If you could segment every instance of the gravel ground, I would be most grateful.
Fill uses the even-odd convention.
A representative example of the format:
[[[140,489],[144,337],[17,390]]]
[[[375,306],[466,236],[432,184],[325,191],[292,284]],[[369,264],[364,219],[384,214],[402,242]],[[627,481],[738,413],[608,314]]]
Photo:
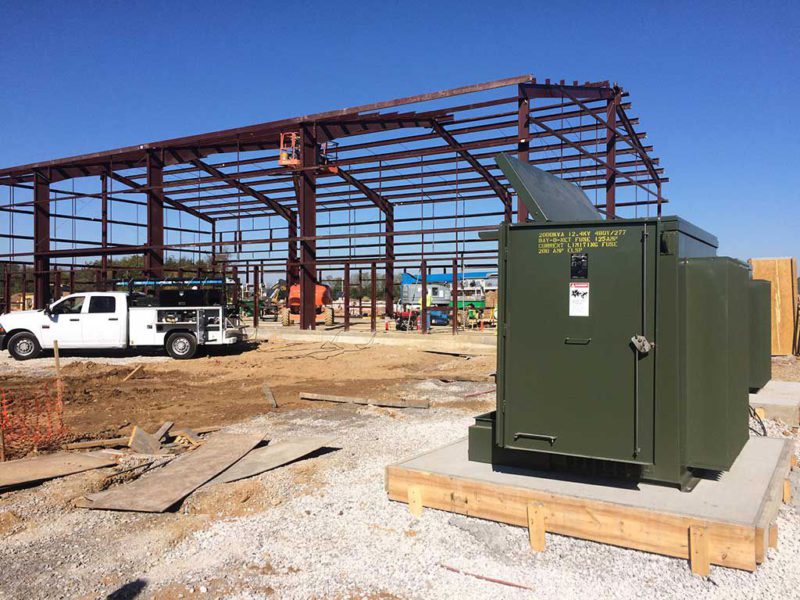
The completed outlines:
[[[0,496],[0,598],[124,598],[266,598],[510,598],[639,598],[643,596],[715,598],[796,597],[800,584],[800,519],[795,505],[782,507],[779,519],[779,547],[754,574],[713,566],[707,579],[692,576],[685,561],[548,534],[546,552],[531,554],[525,529],[427,509],[415,519],[404,504],[388,501],[384,488],[384,466],[463,437],[474,411],[456,406],[463,394],[487,388],[486,382],[421,381],[408,388],[410,397],[434,395],[449,402],[431,410],[395,410],[371,407],[323,406],[267,414],[229,428],[233,431],[268,430],[273,442],[299,435],[334,435],[336,448],[243,482],[208,487],[193,494],[176,512],[155,516],[74,509],[74,499],[101,488],[110,469],[80,474]],[[444,565],[467,572],[519,584],[523,589],[482,580],[446,569]],[[778,422],[766,421],[771,436],[792,434]]]

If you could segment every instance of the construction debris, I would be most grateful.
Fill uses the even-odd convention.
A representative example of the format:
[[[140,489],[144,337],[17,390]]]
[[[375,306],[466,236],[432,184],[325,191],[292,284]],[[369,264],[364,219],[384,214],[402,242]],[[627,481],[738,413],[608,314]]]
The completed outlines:
[[[150,434],[138,426],[134,426],[130,437],[128,441],[127,446],[139,454],[156,454],[161,453],[161,444],[159,438]]]
[[[264,438],[264,433],[237,434],[221,433],[214,436],[202,446],[193,452],[180,456],[164,467],[156,470],[148,476],[106,491],[88,496],[78,505],[83,508],[147,512],[164,512],[243,457]]]
[[[203,440],[199,437],[198,433],[190,428],[186,427],[177,429],[173,428],[171,432],[175,439],[175,442],[184,446],[197,446],[203,443]]]
[[[66,444],[64,447],[67,450],[86,449],[100,447],[106,447],[110,448],[127,446],[131,436],[123,436],[114,438],[95,440],[90,440]],[[203,434],[210,433],[220,430],[221,426],[206,426],[208,427],[193,428],[194,434]],[[168,432],[172,430],[170,428]]]
[[[262,389],[265,398],[272,408],[277,408],[278,406],[277,402],[273,394],[269,385],[267,384],[263,384]]]
[[[165,421],[159,428],[154,435],[154,436],[159,442],[163,442],[167,436],[171,429],[174,424],[172,421]]]
[[[395,400],[377,400],[355,397],[341,396],[326,394],[319,394],[307,392],[300,392],[299,398],[303,400],[320,401],[366,405],[393,408],[429,408],[431,403],[427,400],[421,401],[409,400],[411,401]]]
[[[122,379],[122,382],[126,382],[130,379],[138,372],[144,367],[140,364],[135,367],[129,374]]]

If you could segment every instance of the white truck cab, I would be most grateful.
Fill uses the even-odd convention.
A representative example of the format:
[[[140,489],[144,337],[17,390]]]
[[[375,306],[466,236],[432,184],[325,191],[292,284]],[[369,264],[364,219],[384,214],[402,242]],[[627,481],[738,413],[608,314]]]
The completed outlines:
[[[38,356],[42,349],[52,349],[56,340],[60,349],[104,349],[149,346],[163,346],[174,359],[186,359],[194,357],[198,345],[212,345],[235,344],[246,338],[244,330],[228,318],[223,306],[205,306],[191,307],[131,306],[130,294],[121,292],[88,292],[69,295],[49,305],[46,309],[14,312],[0,315],[0,349],[7,349],[16,360],[25,360]]]

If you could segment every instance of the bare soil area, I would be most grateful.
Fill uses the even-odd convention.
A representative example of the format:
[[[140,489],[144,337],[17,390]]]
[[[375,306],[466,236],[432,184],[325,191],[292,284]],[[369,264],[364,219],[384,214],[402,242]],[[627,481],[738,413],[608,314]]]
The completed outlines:
[[[439,378],[492,383],[491,373],[495,368],[493,355],[464,358],[423,352],[417,349],[391,349],[385,346],[285,342],[277,341],[250,345],[243,352],[215,354],[189,361],[145,360],[135,357],[122,363],[68,355],[62,359],[64,418],[69,441],[126,435],[134,424],[152,432],[167,420],[192,427],[231,424],[273,410],[280,412],[314,404],[330,410],[331,405],[299,400],[300,391],[364,397],[379,400],[402,397],[410,382]],[[5,355],[0,366],[0,388],[8,390],[22,403],[55,388],[53,358],[17,363]],[[461,409],[480,410],[489,405],[493,395],[476,399],[462,399]],[[267,404],[263,389],[265,384],[270,387],[279,406],[276,410]],[[129,380],[123,381],[137,367],[141,367]]]

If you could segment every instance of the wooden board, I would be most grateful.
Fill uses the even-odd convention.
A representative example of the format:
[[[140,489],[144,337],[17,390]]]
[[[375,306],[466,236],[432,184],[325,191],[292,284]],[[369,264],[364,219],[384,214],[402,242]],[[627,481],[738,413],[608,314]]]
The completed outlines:
[[[227,483],[254,476],[296,460],[332,443],[333,439],[329,437],[303,437],[280,442],[250,451],[247,455],[210,481],[209,484],[222,483]]]
[[[535,484],[498,483],[498,481],[519,481],[520,470],[512,470],[515,475],[496,474],[493,481],[485,480],[486,474],[475,477],[455,474],[447,464],[436,470],[419,467],[422,457],[447,456],[443,449],[457,446],[453,444],[402,463],[388,466],[386,470],[386,490],[391,500],[409,503],[416,511],[421,506],[530,528],[533,518],[535,540],[540,548],[543,531],[691,560],[696,570],[702,573],[704,563],[755,571],[762,531],[758,526],[763,523],[774,523],[778,507],[770,501],[755,506],[750,513],[758,516],[752,521],[742,522],[712,513],[704,516],[676,510],[680,503],[671,502],[670,509],[648,505],[636,505],[626,500],[618,502],[537,488]],[[781,497],[783,479],[764,477],[767,495]],[[788,469],[789,456],[783,451],[777,453],[777,471]],[[689,531],[696,527],[697,542],[693,556]],[[536,506],[536,514],[531,513],[531,505]],[[597,487],[588,483],[585,489]],[[687,502],[692,493],[686,493]]]
[[[124,436],[114,438],[94,440],[89,440],[78,442],[68,443],[63,447],[68,450],[85,449],[99,447],[119,447],[126,446],[131,436]],[[193,431],[198,434],[211,433],[219,430],[222,426],[207,426],[205,427],[193,428]]]
[[[776,355],[791,355],[796,349],[796,342],[797,338],[796,323],[798,306],[797,301],[797,258],[764,258],[764,259],[750,259],[754,279],[770,281],[771,287],[771,327],[772,337],[771,354]]]
[[[429,408],[429,401],[413,401],[408,402],[400,400],[376,400],[364,398],[305,392],[299,392],[299,398],[303,400],[320,401],[365,405],[394,408]]]
[[[138,426],[134,426],[131,435],[127,444],[133,451],[142,454],[157,454],[161,453],[161,444],[158,438],[150,434]]]
[[[69,453],[58,453],[33,458],[17,460],[0,463],[0,488],[14,486],[42,481],[94,469],[116,465],[116,460],[112,457],[107,457],[89,454]]]
[[[237,434],[221,433],[212,437],[198,449],[180,456],[167,465],[133,482],[102,492],[88,496],[82,506],[86,508],[146,512],[163,512],[240,459],[257,445],[264,437],[264,433]]]

